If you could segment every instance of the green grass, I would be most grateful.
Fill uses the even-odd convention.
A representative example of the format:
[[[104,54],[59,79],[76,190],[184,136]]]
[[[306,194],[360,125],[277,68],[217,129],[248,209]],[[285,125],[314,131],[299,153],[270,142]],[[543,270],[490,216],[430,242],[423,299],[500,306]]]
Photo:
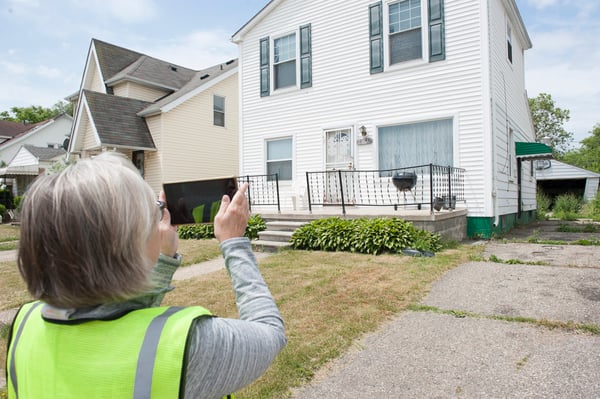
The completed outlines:
[[[478,246],[459,246],[455,249],[448,249],[431,258],[416,258],[399,255],[370,255],[334,252],[304,251],[284,251],[261,260],[260,269],[277,302],[285,322],[288,344],[269,369],[260,379],[236,394],[237,399],[258,398],[279,398],[287,396],[291,389],[307,383],[319,368],[346,351],[363,334],[375,330],[385,321],[425,295],[431,283],[447,271],[467,261],[483,249]],[[238,318],[237,311],[229,277],[224,269],[192,279],[172,282],[175,289],[164,298],[163,305],[203,305],[219,316]],[[0,304],[0,309],[12,308],[30,299],[14,262],[0,263],[0,284],[4,289]],[[219,247],[215,240],[184,240],[179,248],[183,254],[194,259],[210,258]],[[6,338],[0,340],[1,357],[5,355]],[[4,364],[4,359],[0,358],[0,364]]]
[[[291,388],[300,386],[310,380],[318,369],[347,350],[362,335],[376,329],[392,316],[404,310],[411,303],[417,301],[428,291],[430,284],[448,270],[467,261],[470,255],[482,250],[475,246],[462,246],[457,249],[443,251],[431,258],[415,258],[399,255],[370,255],[351,253],[289,250],[270,256],[260,261],[261,271],[277,302],[285,322],[288,344],[269,369],[259,380],[237,394],[235,398],[276,398],[285,397]],[[195,279],[173,282],[176,289],[167,295],[165,302],[171,305],[202,304],[219,316],[238,317],[227,273],[222,270]]]

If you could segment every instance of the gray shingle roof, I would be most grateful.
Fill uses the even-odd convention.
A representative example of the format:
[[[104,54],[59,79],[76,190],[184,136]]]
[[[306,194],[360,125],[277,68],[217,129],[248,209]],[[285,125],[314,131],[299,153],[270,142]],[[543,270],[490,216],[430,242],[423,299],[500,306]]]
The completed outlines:
[[[234,59],[224,63],[218,64],[196,72],[193,77],[189,80],[185,86],[168,96],[154,103],[142,111],[139,115],[143,115],[146,116],[159,111],[164,106],[184,96],[190,92],[204,85],[223,74],[233,69],[238,67],[238,59]]]
[[[104,79],[107,80],[111,78],[119,72],[139,59],[143,54],[104,42],[96,39],[92,39],[92,44],[95,50]]]
[[[29,151],[29,152],[40,160],[50,160],[56,157],[66,154],[65,150],[61,148],[57,149],[56,148],[40,147],[35,146],[27,144],[22,146]]]
[[[99,61],[101,70],[106,83],[109,85],[120,80],[131,80],[169,89],[176,90],[184,86],[194,75],[196,71],[142,54],[103,42],[96,39],[92,39]]]
[[[137,113],[152,103],[135,99],[110,95],[84,90],[83,92],[102,145],[109,146],[143,149],[156,149],[153,140],[144,118],[137,116]]]

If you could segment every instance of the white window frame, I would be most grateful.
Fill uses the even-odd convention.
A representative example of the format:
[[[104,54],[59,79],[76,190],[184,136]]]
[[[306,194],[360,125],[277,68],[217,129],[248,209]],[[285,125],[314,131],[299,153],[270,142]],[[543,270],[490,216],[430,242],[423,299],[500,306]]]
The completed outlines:
[[[383,4],[383,48],[385,69],[388,70],[403,69],[417,65],[425,64],[429,62],[429,37],[428,4],[427,0],[420,0],[421,8],[421,42],[422,54],[421,58],[393,64],[391,64],[390,33],[389,10],[389,6],[406,0],[395,0],[393,1],[388,1]]]
[[[507,17],[506,26],[506,58],[509,63],[512,64],[514,63],[514,47],[512,37],[512,27]],[[510,52],[509,54],[508,47],[510,44]]]
[[[226,105],[226,97],[221,95],[213,94],[213,126],[224,127],[225,127]],[[222,115],[223,124],[221,125],[220,125],[216,123],[215,114],[217,112],[221,112],[216,110],[216,105],[215,100],[217,97],[222,98],[223,102],[223,106]]]
[[[270,41],[269,46],[269,65],[271,94],[275,94],[287,92],[300,89],[301,82],[300,67],[300,27],[296,29],[283,32],[272,36],[269,40]],[[296,84],[280,88],[276,88],[275,67],[275,42],[276,40],[293,34],[295,35],[295,83]]]
[[[285,136],[281,137],[276,137],[265,139],[264,144],[264,171],[265,175],[269,174],[269,170],[268,166],[269,162],[278,162],[289,161],[291,164],[291,175],[290,179],[284,179],[282,180],[280,176],[278,181],[290,181],[294,180],[295,173],[294,172],[295,165],[294,164],[294,145],[295,145],[293,136]],[[268,158],[268,143],[275,141],[281,141],[284,140],[290,140],[291,144],[291,158],[271,159]]]

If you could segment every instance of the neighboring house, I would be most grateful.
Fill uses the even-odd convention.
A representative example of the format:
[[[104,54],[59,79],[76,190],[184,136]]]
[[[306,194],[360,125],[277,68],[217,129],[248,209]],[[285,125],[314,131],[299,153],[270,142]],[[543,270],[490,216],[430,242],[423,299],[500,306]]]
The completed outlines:
[[[162,183],[237,175],[239,170],[238,143],[238,101],[237,60],[233,60],[198,71],[186,68],[92,38],[79,94],[76,98],[75,119],[68,150],[72,158],[89,157],[104,151],[119,151],[131,158],[146,180],[156,192],[161,191]]]
[[[34,124],[25,124],[13,122],[9,122],[18,133],[13,135],[9,140],[5,141],[0,144],[0,161],[8,164],[24,144],[40,147],[57,148],[62,148],[66,139],[68,138],[73,124],[73,118],[67,114],[61,114],[47,120]],[[3,123],[6,127],[6,121],[0,121],[0,129],[2,129]],[[4,137],[1,130],[0,131],[0,136]]]
[[[346,0],[272,0],[231,38],[238,45],[240,61],[241,174],[279,173],[282,206],[289,209],[306,186],[306,171],[345,170],[383,170],[426,164],[447,165],[465,169],[465,198],[468,236],[485,236],[510,228],[517,221],[536,217],[536,183],[531,171],[531,162],[521,162],[516,149],[516,142],[533,142],[535,137],[524,82],[524,52],[532,45],[514,0],[404,0],[398,1]],[[540,157],[547,157],[548,148],[544,145]]]
[[[1,169],[0,175],[8,176],[12,176],[12,191],[14,195],[23,195],[26,189],[29,185],[37,176],[45,173],[53,167],[53,165],[65,159],[66,151],[62,148],[40,147],[28,144],[25,144],[20,147],[15,155],[9,162],[7,167]]]
[[[41,164],[38,166],[37,155],[31,155],[28,149],[33,149],[34,154],[39,153],[34,148],[47,148],[51,150],[60,150],[64,156],[65,152],[63,149],[69,136],[73,123],[73,118],[67,114],[61,114],[47,120],[33,124],[25,124],[12,122],[0,121],[0,137],[11,137],[0,144],[0,162],[5,166],[0,169],[0,177],[4,185],[15,195],[22,195],[27,187],[35,177],[42,173],[48,166],[46,162],[52,162],[54,159],[44,159],[50,153],[41,155]],[[24,156],[28,160],[22,161],[25,153],[31,156]]]
[[[555,160],[534,161],[535,175],[539,190],[543,192],[554,200],[558,196],[564,194],[574,194],[582,198],[586,201],[593,200],[598,194],[600,174]]]
[[[0,120],[0,144],[1,144],[11,139],[15,136],[28,130],[34,127],[36,124],[26,124],[21,122],[17,122],[2,120]]]

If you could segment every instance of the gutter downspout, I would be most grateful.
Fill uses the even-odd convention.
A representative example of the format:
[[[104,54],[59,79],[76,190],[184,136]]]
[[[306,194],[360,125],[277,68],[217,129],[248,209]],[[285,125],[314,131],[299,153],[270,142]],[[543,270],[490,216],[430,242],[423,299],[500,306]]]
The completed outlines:
[[[495,126],[495,111],[493,81],[493,74],[492,43],[491,32],[492,28],[490,24],[491,18],[491,9],[490,0],[485,1],[487,17],[487,44],[486,48],[488,49],[488,80],[490,100],[489,99],[490,109],[490,123],[491,145],[492,179],[491,188],[493,214],[494,218],[493,227],[498,227],[500,220],[498,207],[497,190],[497,179],[496,144],[495,146],[496,138],[494,124]],[[502,75],[503,81],[505,77]]]

